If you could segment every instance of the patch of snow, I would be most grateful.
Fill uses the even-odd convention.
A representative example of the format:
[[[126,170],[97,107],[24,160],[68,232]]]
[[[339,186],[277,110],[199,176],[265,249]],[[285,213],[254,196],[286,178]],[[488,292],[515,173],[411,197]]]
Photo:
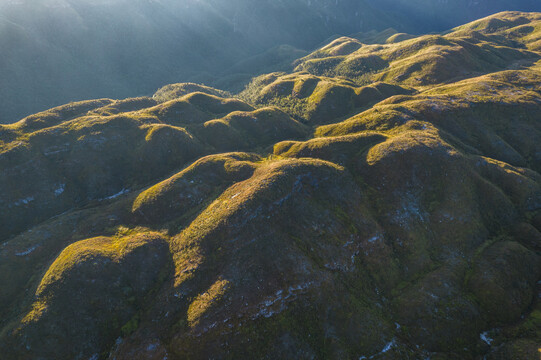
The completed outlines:
[[[355,259],[360,253],[360,251],[358,250],[356,251],[352,254],[350,258],[351,260],[351,264],[354,265],[355,263]],[[367,253],[366,255],[368,255]]]
[[[55,196],[59,196],[60,195],[64,192],[66,184],[61,184],[58,188],[54,190]]]
[[[488,336],[488,331],[486,331],[480,334],[480,339],[488,345],[490,346],[491,344],[494,340]]]
[[[402,199],[400,207],[397,208],[391,221],[405,229],[409,229],[410,225],[416,221],[426,222],[427,214],[423,210],[420,203],[420,198],[419,194],[409,191],[405,193],[400,194]]]
[[[382,349],[381,353],[385,353],[391,350],[396,344],[395,345],[395,341],[394,338],[391,342],[387,343],[383,350]]]
[[[394,347],[396,346],[396,341],[397,340],[393,339],[388,343],[387,343],[383,349],[380,352],[369,357],[363,356],[360,357],[359,360],[368,360],[373,359],[376,357],[389,351]]]
[[[121,191],[115,194],[105,198],[102,200],[109,200],[117,198],[122,195],[129,193],[131,191],[128,189],[122,189]]]
[[[29,197],[22,199],[19,200],[13,205],[18,206],[25,204],[25,205],[35,200],[36,199],[32,196],[29,196]]]
[[[351,271],[350,265],[341,263],[341,262],[336,261],[334,262],[325,264],[324,267],[330,270],[348,272],[346,271]],[[355,255],[353,255],[352,260],[352,264],[354,263],[354,259]]]
[[[240,193],[241,192],[237,193],[232,196],[231,195],[231,199],[233,199],[237,197]]]
[[[22,252],[16,253],[14,254],[17,256],[22,257],[20,256],[25,256],[31,253],[37,248],[40,246],[38,245],[36,245]]]
[[[257,306],[260,310],[252,316],[252,319],[256,319],[262,316],[268,318],[285,310],[287,302],[294,300],[298,295],[304,292],[309,288],[315,284],[312,282],[306,282],[308,283],[303,283],[296,286],[289,286],[285,293],[283,289],[276,292],[276,296],[267,299],[262,302]],[[248,306],[248,303],[245,304]]]

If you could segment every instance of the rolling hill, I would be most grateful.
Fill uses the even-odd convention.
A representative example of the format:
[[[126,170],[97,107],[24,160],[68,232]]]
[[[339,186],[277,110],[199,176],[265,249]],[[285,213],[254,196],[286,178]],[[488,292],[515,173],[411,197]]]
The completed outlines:
[[[384,1],[360,0],[263,0],[255,2],[247,0],[106,0],[2,0],[0,7],[0,124],[13,123],[25,116],[73,101],[105,97],[120,98],[149,95],[166,84],[180,82],[197,82],[237,92],[254,76],[274,71],[289,71],[288,65],[294,60],[305,55],[298,52],[313,48],[335,34],[351,34],[393,28],[402,33],[419,33],[443,30],[501,10],[541,11],[541,6],[536,0],[464,1],[440,2],[388,0]]]
[[[107,98],[69,103],[0,127],[0,289],[0,349],[5,359],[237,359],[241,358],[342,359],[533,359],[539,355],[541,315],[541,13],[503,12],[436,34],[409,36],[387,31],[333,38],[308,55],[304,53],[285,70],[256,76],[243,91],[234,94],[205,85],[184,82],[165,86],[152,96],[116,100]]]

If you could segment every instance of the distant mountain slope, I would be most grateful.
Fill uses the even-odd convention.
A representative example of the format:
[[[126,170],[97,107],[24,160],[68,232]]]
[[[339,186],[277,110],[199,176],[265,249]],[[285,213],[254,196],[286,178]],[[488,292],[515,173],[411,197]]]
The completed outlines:
[[[381,44],[365,44],[356,38],[346,37],[337,38],[308,55],[295,61],[295,69],[291,74],[273,73],[256,77],[240,96],[253,103],[263,105],[276,105],[285,108],[291,115],[312,123],[325,124],[366,108],[386,98],[400,94],[405,95],[420,90],[492,72],[529,66],[541,58],[538,52],[541,33],[539,26],[541,18],[538,14],[508,12],[492,16],[455,29],[444,35],[424,35],[411,38],[405,37],[399,42],[389,30],[372,36],[371,42],[377,38]],[[359,38],[366,39],[362,33]]]
[[[410,85],[421,86],[443,83],[478,74],[519,66],[539,59],[539,54],[529,50],[539,50],[541,38],[541,30],[536,26],[541,19],[538,15],[526,15],[512,12],[493,16],[466,26],[460,27],[445,35],[427,35],[385,44],[386,38],[381,39],[383,44],[365,45],[353,38],[342,37],[296,62],[296,71],[306,71],[315,75],[341,76],[365,82],[369,79]]]
[[[163,86],[153,97],[91,100],[66,104],[0,127],[0,352],[5,359],[328,359],[535,359],[539,354],[541,317],[541,54],[538,47],[541,13],[505,12],[456,28],[444,34],[382,39],[393,35],[335,39],[297,61],[299,67],[321,59],[331,64],[324,75],[303,71],[276,72],[256,77],[245,91],[236,95],[191,82]],[[390,73],[404,73],[404,62],[411,63],[417,73],[412,76],[384,76]],[[342,62],[349,62],[356,76],[336,72]],[[364,44],[361,39],[378,39],[384,44]],[[414,66],[428,58],[431,66]],[[449,68],[443,75],[432,69]]]
[[[150,94],[165,84],[182,81],[197,81],[237,89],[249,76],[280,70],[299,55],[296,48],[311,49],[334,34],[344,35],[393,27],[400,32],[417,33],[436,30],[441,31],[469,20],[472,15],[487,15],[498,10],[541,10],[541,6],[537,1],[523,0],[491,2],[483,1],[417,2],[357,0],[317,0],[265,1],[231,0],[178,1],[122,0],[106,1],[84,0],[21,0],[0,2],[0,123],[12,123],[29,114],[68,102],[104,96],[118,98]],[[294,46],[282,48],[273,69],[257,55],[281,44]],[[224,80],[226,74],[233,76]]]

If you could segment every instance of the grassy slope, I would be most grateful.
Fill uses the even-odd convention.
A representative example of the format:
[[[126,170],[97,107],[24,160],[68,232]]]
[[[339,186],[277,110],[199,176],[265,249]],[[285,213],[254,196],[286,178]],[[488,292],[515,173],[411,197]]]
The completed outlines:
[[[296,71],[307,71],[315,75],[340,76],[366,81],[366,77],[376,80],[421,87],[449,82],[479,74],[500,70],[539,59],[539,54],[529,50],[538,50],[540,31],[538,23],[539,19],[538,14],[504,13],[458,28],[445,35],[425,35],[396,43],[364,45],[356,39],[341,38],[298,61]]]
[[[473,359],[477,357],[531,359],[540,344],[538,286],[541,275],[541,160],[540,156],[541,72],[535,34],[539,21],[538,14],[505,13],[458,28],[448,34],[422,37],[381,45],[365,45],[352,38],[340,38],[298,62],[300,67],[317,60],[347,61],[361,52],[378,55],[386,64],[379,73],[369,73],[365,56],[350,69],[360,75],[353,79],[304,72],[274,73],[256,78],[238,99],[226,99],[221,91],[192,84],[176,84],[160,90],[154,97],[116,101],[106,99],[65,105],[0,128],[2,183],[3,188],[2,241],[0,248],[0,346],[8,358],[176,358],[404,358]],[[419,59],[435,65],[397,84],[358,82],[399,73]],[[440,79],[432,76],[439,65],[449,70]]]
[[[275,108],[256,109],[238,100],[221,98],[200,92],[193,92],[158,105],[155,100],[142,98],[122,101],[102,100],[71,104],[28,117],[13,125],[1,126],[1,161],[4,173],[0,181],[6,190],[0,198],[3,207],[0,225],[5,238],[20,231],[30,223],[35,224],[73,207],[105,199],[113,195],[141,186],[166,175],[202,155],[218,152],[263,148],[281,139],[302,138],[308,133],[306,127]],[[157,98],[166,96],[166,91],[160,90]]]

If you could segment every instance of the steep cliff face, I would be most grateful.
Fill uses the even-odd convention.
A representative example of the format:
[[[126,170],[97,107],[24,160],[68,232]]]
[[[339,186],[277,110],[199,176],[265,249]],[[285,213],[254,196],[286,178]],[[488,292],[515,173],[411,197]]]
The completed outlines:
[[[0,128],[0,284],[0,350],[6,359],[180,359],[235,358],[478,359],[531,359],[538,355],[541,323],[541,91],[540,14],[506,12],[465,25],[443,34],[414,37],[384,34],[336,39],[294,62],[293,71],[260,75],[239,95],[192,83],[172,84],[161,89],[152,97],[82,101],[54,108]]]

